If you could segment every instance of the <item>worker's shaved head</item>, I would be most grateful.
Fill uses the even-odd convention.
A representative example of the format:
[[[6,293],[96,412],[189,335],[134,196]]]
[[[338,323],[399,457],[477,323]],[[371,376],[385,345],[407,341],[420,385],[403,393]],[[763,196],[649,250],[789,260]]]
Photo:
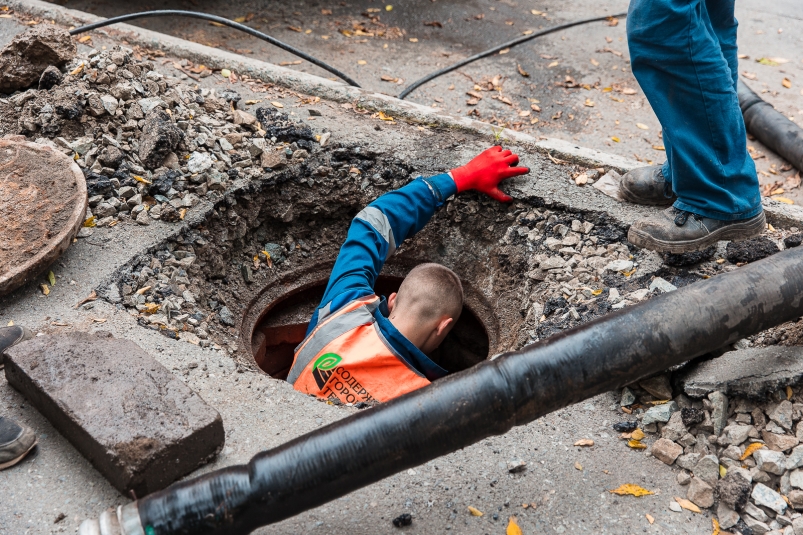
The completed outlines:
[[[396,304],[399,313],[416,317],[422,322],[429,322],[447,316],[457,321],[462,310],[463,302],[463,289],[459,278],[453,271],[446,267],[435,263],[427,263],[416,266],[407,276],[402,283],[398,292]]]

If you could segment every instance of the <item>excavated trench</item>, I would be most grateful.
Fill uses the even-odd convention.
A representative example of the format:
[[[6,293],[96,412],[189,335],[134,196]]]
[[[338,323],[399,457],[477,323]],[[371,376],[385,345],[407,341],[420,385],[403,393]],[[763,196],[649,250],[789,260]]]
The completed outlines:
[[[240,367],[257,370],[284,380],[292,363],[293,349],[303,339],[310,316],[320,301],[334,261],[353,217],[369,202],[421,175],[432,175],[441,170],[423,168],[357,146],[333,146],[316,151],[306,159],[267,174],[224,196],[199,224],[121,269],[118,287],[124,303],[143,327],[159,330],[165,336],[228,351]],[[452,199],[415,238],[404,243],[385,266],[375,288],[381,296],[396,291],[405,274],[420,262],[438,262],[451,268],[462,278],[466,297],[464,310],[453,332],[432,357],[451,373],[466,369],[498,353],[514,349],[610,311],[608,287],[628,281],[603,282],[600,267],[613,260],[631,258],[631,252],[624,243],[624,230],[600,213],[577,214],[554,207],[545,208],[540,198],[520,199],[510,204],[502,204],[471,192]],[[598,256],[589,258],[578,253],[579,249]]]

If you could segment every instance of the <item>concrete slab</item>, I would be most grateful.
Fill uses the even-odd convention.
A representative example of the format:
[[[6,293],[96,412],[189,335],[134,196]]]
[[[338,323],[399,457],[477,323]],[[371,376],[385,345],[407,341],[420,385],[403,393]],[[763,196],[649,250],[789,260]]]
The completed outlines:
[[[10,384],[19,391],[121,492],[133,491],[138,497],[159,490],[214,458],[224,445],[224,431],[221,415],[187,386],[133,342],[112,337],[110,333],[70,333],[61,335],[40,336],[12,348],[7,354],[5,373]]]
[[[676,383],[689,397],[702,398],[715,391],[719,391],[728,396],[742,395],[757,399],[764,398],[773,391],[798,384],[803,378],[803,347],[771,346],[770,347],[752,348],[728,352],[717,358],[704,362],[692,367],[675,378]]]

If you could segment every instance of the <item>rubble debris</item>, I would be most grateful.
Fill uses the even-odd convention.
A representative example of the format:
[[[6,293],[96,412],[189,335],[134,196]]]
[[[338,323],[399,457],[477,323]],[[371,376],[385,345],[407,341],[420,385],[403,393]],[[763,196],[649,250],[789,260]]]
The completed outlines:
[[[74,332],[69,334],[40,336],[14,347],[6,353],[6,376],[10,384],[19,391],[122,493],[133,491],[140,496],[159,490],[213,459],[224,445],[224,431],[221,416],[181,381],[131,341],[114,338],[110,335]]]
[[[397,517],[392,520],[393,525],[398,528],[408,526],[412,524],[413,519],[411,513],[403,513]]]
[[[9,93],[26,88],[40,80],[48,67],[62,67],[76,55],[76,47],[67,31],[56,26],[41,24],[18,35],[0,51],[0,92]],[[45,87],[56,77],[49,74],[45,81]]]
[[[666,253],[662,254],[664,263],[669,266],[678,267],[692,266],[711,259],[716,253],[716,246],[712,246],[701,251],[686,253],[681,253],[677,254],[673,253]]]
[[[677,384],[686,395],[696,398],[705,396],[718,389],[728,396],[744,396],[756,399],[766,398],[768,394],[791,384],[795,384],[803,379],[803,348],[796,346],[767,346],[730,351],[717,358],[703,362],[688,370],[680,372],[676,378]]]
[[[57,67],[50,65],[43,72],[40,78],[39,77],[38,89],[43,90],[51,89],[63,81],[63,75]]]
[[[776,244],[765,236],[757,236],[759,237],[737,242],[729,242],[726,248],[726,257],[728,261],[735,264],[740,263],[747,263],[754,262],[780,252],[780,250]]]
[[[154,169],[161,166],[164,160],[178,145],[183,136],[183,132],[171,121],[169,116],[161,108],[153,108],[146,115],[139,146],[139,158],[146,169]]]

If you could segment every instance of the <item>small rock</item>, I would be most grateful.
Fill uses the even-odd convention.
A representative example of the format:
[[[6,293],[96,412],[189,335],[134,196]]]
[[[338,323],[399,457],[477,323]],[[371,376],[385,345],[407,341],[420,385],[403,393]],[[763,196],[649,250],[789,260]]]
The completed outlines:
[[[167,104],[161,99],[157,97],[149,97],[138,100],[137,102],[140,107],[142,111],[143,115],[147,116],[151,111],[157,107],[168,108]]]
[[[735,510],[743,510],[748,501],[751,491],[751,486],[749,481],[744,478],[742,474],[729,470],[724,478],[718,481],[716,487],[720,502]]]
[[[791,486],[799,489],[803,489],[803,470],[797,469],[791,471],[789,477],[789,481]]]
[[[733,445],[737,446],[743,443],[749,436],[753,429],[751,426],[739,425],[728,425],[723,431],[721,436],[719,437],[718,442],[722,445]]]
[[[682,421],[687,428],[700,423],[704,421],[704,412],[699,409],[689,407],[681,409],[681,413]]]
[[[688,432],[682,420],[682,416],[680,411],[673,413],[668,423],[663,428],[661,432],[662,437],[675,442],[679,441],[684,436],[688,433]]]
[[[688,470],[693,470],[702,455],[699,453],[689,453],[681,455],[677,458],[675,462],[677,466],[683,469]]]
[[[398,528],[406,526],[410,526],[412,523],[412,515],[409,513],[405,513],[393,519],[392,522],[393,525]]]
[[[799,510],[803,509],[803,490],[793,489],[795,490],[790,491],[787,497],[790,501],[791,505],[795,510]]]
[[[649,287],[650,292],[657,290],[662,293],[670,292],[675,290],[678,288],[661,277],[654,278]]]
[[[136,217],[136,222],[140,225],[146,226],[150,224],[151,220],[150,216],[146,210],[142,210]]]
[[[260,155],[260,164],[263,168],[276,169],[283,167],[287,164],[287,159],[285,155],[282,151],[272,150],[267,150]]]
[[[744,508],[743,512],[762,522],[766,522],[770,519],[765,512],[754,504],[748,501]]]
[[[780,494],[765,485],[759,482],[753,489],[751,496],[756,505],[770,508],[779,514],[783,514],[787,507],[787,503],[783,499]]]
[[[670,440],[665,438],[661,438],[654,443],[651,451],[652,455],[666,464],[669,465],[673,464],[678,457],[683,453],[683,448]]]
[[[688,485],[692,479],[690,474],[686,470],[681,470],[676,477],[677,483],[682,486]]]
[[[660,400],[672,399],[672,389],[670,384],[668,375],[659,375],[639,382],[639,386],[645,390],[657,399]]]
[[[673,501],[672,500],[669,504],[669,509],[674,512],[680,513],[683,509],[681,507],[677,502]]]
[[[57,67],[50,65],[43,71],[39,80],[38,89],[43,90],[49,90],[61,83],[63,76],[61,72]]]
[[[762,438],[769,449],[782,452],[787,451],[798,445],[800,441],[794,436],[778,434],[766,431],[762,431]]]
[[[509,473],[519,473],[525,471],[527,466],[525,461],[519,460],[514,460],[512,461],[508,461],[507,468]]]
[[[620,406],[626,407],[631,405],[636,402],[636,398],[634,393],[628,388],[624,386],[622,393],[620,402]]]
[[[734,510],[723,503],[721,501],[717,508],[717,517],[721,528],[726,530],[736,525],[740,518],[739,514]]]
[[[219,312],[220,321],[225,325],[230,326],[235,326],[235,320],[234,316],[230,310],[224,305]]]
[[[721,456],[726,459],[731,459],[736,461],[740,460],[741,454],[742,453],[739,447],[734,445],[729,445],[722,451]]]
[[[715,487],[719,478],[719,463],[718,458],[714,455],[706,455],[699,460],[693,471],[695,477],[704,481],[713,487]]]
[[[117,99],[110,95],[101,95],[100,99],[105,110],[108,114],[113,116],[116,112],[119,105]]]
[[[645,425],[652,423],[661,422],[663,423],[668,422],[672,414],[678,410],[677,405],[675,401],[670,401],[670,402],[652,407],[645,412],[642,420],[642,424]]]
[[[691,433],[687,433],[677,440],[678,444],[679,444],[685,448],[692,446],[697,442],[696,438]]]
[[[757,483],[770,484],[773,480],[773,476],[757,467],[750,468],[751,477],[753,482]]]
[[[717,391],[709,394],[708,398],[711,402],[712,406],[712,411],[711,416],[713,427],[713,434],[720,435],[727,424],[728,408],[728,398],[722,393]]]
[[[631,271],[634,265],[632,261],[628,260],[616,260],[609,263],[605,266],[605,270],[614,272]]]
[[[188,161],[187,162],[187,168],[189,172],[194,174],[201,173],[209,169],[213,164],[211,157],[208,153],[192,152]]]
[[[787,400],[783,400],[775,407],[770,411],[768,413],[769,418],[774,421],[785,429],[791,432],[793,425],[793,420],[792,416],[793,412],[793,404]]]
[[[803,445],[794,448],[787,459],[786,470],[792,470],[799,467],[803,466]]]
[[[786,459],[783,453],[762,448],[754,452],[753,456],[759,469],[768,473],[777,475],[781,475],[784,473],[786,465]]]
[[[695,504],[702,508],[708,508],[713,506],[714,502],[714,493],[712,487],[698,477],[694,477],[691,481],[687,493],[687,498]]]
[[[146,115],[139,146],[138,155],[144,166],[149,169],[154,169],[160,167],[165,157],[175,149],[183,136],[182,131],[173,123],[168,115],[161,109],[154,109]]]
[[[61,67],[74,58],[77,52],[76,47],[69,33],[65,30],[49,24],[41,24],[15,36],[0,52],[0,92],[9,93],[29,87],[40,79],[44,71],[50,66]]]
[[[752,535],[762,535],[770,531],[770,528],[764,523],[754,518],[750,515],[741,515],[741,517],[747,527],[749,528]]]

